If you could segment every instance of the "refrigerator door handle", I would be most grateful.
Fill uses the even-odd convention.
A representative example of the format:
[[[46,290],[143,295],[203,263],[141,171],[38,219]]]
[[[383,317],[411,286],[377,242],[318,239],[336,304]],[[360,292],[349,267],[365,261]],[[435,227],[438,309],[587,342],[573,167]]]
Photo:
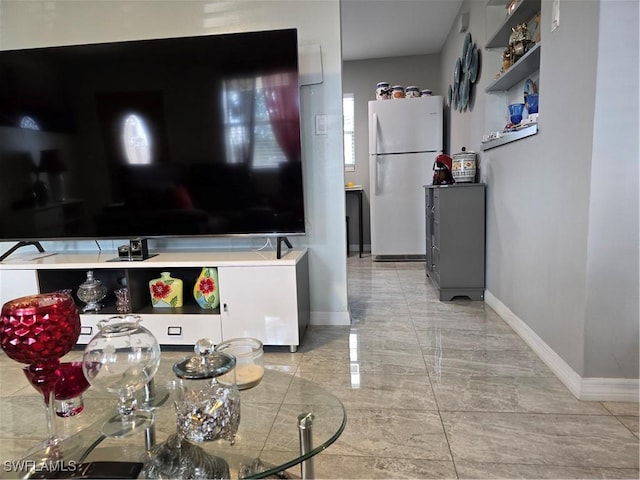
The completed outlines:
[[[374,112],[372,121],[373,125],[373,153],[377,155],[378,151],[378,115]]]
[[[373,148],[374,156],[373,167],[374,171],[372,173],[374,180],[374,190],[373,194],[378,196],[379,192],[378,164],[378,116],[375,112],[373,115]]]
[[[373,171],[374,179],[374,195],[379,195],[381,190],[380,185],[380,179],[378,174],[379,168],[378,164],[380,160],[379,155],[375,154],[377,155],[374,155],[374,173]]]

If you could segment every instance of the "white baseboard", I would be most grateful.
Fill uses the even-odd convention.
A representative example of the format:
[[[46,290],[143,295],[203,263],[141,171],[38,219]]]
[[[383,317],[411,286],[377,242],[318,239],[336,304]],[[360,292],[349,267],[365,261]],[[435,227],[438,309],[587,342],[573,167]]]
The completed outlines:
[[[311,312],[310,317],[310,325],[323,326],[347,326],[351,324],[350,316],[348,312]]]
[[[602,378],[584,378],[582,381],[582,387],[581,394],[579,398],[586,401],[640,402],[640,381],[636,379]]]
[[[523,321],[519,318],[505,305],[489,291],[485,290],[484,300],[532,349],[570,391],[576,398],[586,401],[607,401],[638,402],[640,398],[640,379],[611,378],[583,378],[576,372]]]

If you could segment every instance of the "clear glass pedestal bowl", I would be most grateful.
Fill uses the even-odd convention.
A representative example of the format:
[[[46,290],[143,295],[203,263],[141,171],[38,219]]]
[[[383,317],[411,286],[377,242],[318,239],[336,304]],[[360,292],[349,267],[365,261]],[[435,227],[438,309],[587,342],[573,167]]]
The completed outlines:
[[[153,412],[139,408],[134,393],[144,388],[157,372],[159,366],[161,353],[160,347],[156,339],[150,331],[140,325],[141,317],[133,315],[111,317],[98,323],[99,332],[88,342],[83,355],[83,372],[90,383],[94,388],[119,397],[118,414],[107,421],[102,428],[103,435],[110,437],[122,437],[132,434],[135,430],[152,425],[154,418]]]

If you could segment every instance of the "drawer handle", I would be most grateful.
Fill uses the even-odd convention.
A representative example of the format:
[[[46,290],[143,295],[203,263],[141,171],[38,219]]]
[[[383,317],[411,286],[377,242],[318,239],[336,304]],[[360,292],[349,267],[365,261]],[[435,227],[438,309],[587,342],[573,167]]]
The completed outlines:
[[[182,327],[180,326],[169,326],[167,329],[167,335],[172,336],[181,336],[182,334]]]
[[[92,326],[81,326],[80,336],[81,335],[91,335],[92,333]]]

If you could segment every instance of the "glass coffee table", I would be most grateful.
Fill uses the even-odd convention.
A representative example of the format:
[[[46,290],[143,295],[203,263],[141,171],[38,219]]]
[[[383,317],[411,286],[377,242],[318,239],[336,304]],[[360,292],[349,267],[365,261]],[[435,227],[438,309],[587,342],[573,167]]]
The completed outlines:
[[[262,382],[254,388],[241,391],[241,419],[234,446],[224,440],[191,444],[201,448],[207,453],[223,459],[228,463],[230,478],[313,478],[313,457],[334,443],[344,430],[346,423],[346,412],[340,400],[317,384],[271,368],[266,368]],[[106,405],[105,400],[89,390],[85,396],[85,411],[81,415],[93,422],[61,443],[65,463],[71,463],[73,470],[79,463],[98,462],[148,462],[150,449],[166,440],[176,432],[173,400],[163,384],[171,381],[169,376],[156,375],[155,383],[155,399],[150,403],[161,403],[153,408],[155,423],[150,429],[143,429],[123,438],[105,438],[101,433],[101,424],[115,414],[115,402],[111,398]],[[37,452],[23,459],[25,467],[32,467],[42,455]],[[27,476],[28,472],[8,472],[5,468],[4,476]]]

